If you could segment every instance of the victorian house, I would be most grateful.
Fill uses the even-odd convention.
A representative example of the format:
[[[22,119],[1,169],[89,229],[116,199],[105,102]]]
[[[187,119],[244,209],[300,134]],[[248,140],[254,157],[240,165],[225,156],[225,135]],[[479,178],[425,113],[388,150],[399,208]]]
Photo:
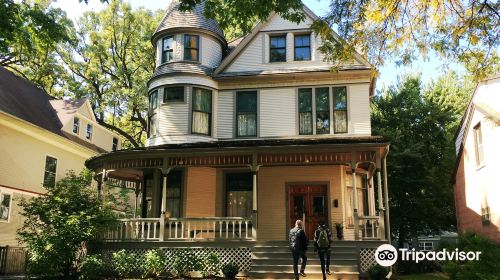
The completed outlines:
[[[370,119],[370,99],[373,94],[375,69],[358,53],[353,54],[354,60],[342,62],[338,71],[331,72],[332,66],[318,50],[322,39],[310,30],[310,25],[317,16],[305,6],[306,19],[298,24],[290,22],[273,13],[244,37],[228,43],[216,21],[204,17],[202,3],[191,12],[180,12],[178,1],[173,1],[151,39],[156,50],[157,66],[148,83],[149,111],[149,131],[146,147],[112,152],[89,159],[85,165],[96,172],[100,191],[104,190],[111,180],[125,181],[127,186],[135,187],[141,211],[140,218],[122,220],[120,226],[100,238],[126,242],[110,242],[99,245],[101,250],[108,251],[124,247],[133,250],[162,247],[167,253],[174,247],[196,247],[197,252],[216,249],[224,260],[238,262],[242,271],[250,271],[255,278],[281,275],[292,272],[286,242],[289,230],[298,218],[303,220],[306,232],[311,239],[319,221],[325,221],[341,239],[333,244],[340,247],[333,256],[334,271],[355,277],[374,264],[373,253],[379,244],[388,242],[390,234],[387,184],[385,164],[390,145],[386,139],[371,134]],[[311,273],[320,273],[318,260],[311,257]]]

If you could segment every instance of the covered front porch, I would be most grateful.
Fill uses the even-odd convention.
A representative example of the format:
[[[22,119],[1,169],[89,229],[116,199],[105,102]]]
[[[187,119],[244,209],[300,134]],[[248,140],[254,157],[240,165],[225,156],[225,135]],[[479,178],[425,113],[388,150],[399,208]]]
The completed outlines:
[[[147,241],[161,242],[178,241],[188,242],[199,241],[217,242],[244,241],[284,241],[296,219],[302,219],[310,239],[319,221],[324,221],[331,227],[334,238],[341,227],[344,240],[372,240],[387,241],[390,235],[388,220],[389,216],[385,160],[388,150],[388,143],[381,137],[367,137],[352,139],[337,138],[301,140],[254,140],[217,142],[175,145],[113,152],[89,160],[86,165],[96,172],[97,189],[101,196],[113,185],[133,190],[133,195],[129,196],[134,208],[133,217],[121,218],[118,225],[98,237],[102,241],[142,242]]]

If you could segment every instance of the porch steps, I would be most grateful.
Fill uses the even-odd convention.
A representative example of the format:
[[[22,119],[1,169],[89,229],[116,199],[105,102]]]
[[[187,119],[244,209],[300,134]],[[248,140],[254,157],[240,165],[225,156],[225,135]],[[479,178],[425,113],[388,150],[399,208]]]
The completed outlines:
[[[256,242],[252,256],[252,268],[249,274],[250,279],[294,279],[292,260],[288,242],[284,241],[268,241],[266,242]],[[332,249],[330,269],[333,275],[327,275],[327,279],[336,279],[357,280],[359,276],[358,269],[358,263],[356,245],[348,241],[344,242],[332,242]],[[315,252],[311,240],[307,253],[308,260],[305,272],[307,276],[300,279],[322,279],[321,267],[319,258]]]

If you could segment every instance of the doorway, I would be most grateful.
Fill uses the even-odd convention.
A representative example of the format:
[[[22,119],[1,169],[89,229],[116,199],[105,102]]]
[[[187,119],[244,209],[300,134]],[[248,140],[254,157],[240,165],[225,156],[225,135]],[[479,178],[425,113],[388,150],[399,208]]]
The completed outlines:
[[[299,219],[303,221],[305,233],[309,239],[314,239],[314,233],[320,221],[327,221],[328,217],[327,206],[327,189],[326,185],[295,185],[289,187],[289,218],[290,228],[295,226],[295,221]]]

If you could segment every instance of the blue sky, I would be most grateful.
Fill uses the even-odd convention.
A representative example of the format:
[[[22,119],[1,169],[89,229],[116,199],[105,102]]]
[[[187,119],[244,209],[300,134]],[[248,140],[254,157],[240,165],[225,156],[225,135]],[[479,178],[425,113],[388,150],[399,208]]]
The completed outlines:
[[[411,66],[397,66],[395,62],[387,59],[384,66],[379,67],[380,76],[377,82],[377,90],[396,82],[398,77],[407,73],[420,72],[422,75],[422,80],[425,84],[430,80],[439,76],[446,70],[442,67],[447,62],[432,52],[426,60],[421,58],[413,62]],[[103,8],[105,4],[103,4],[98,0],[89,0],[89,4],[80,3],[76,0],[59,0],[53,5],[61,8],[67,12],[68,16],[72,19],[78,18],[83,12],[91,10],[97,11]],[[129,2],[135,8],[142,6],[150,10],[165,9],[171,0],[124,0]],[[302,0],[308,7],[318,15],[324,15],[329,9],[330,0]],[[464,67],[454,63],[449,63],[449,68],[460,72],[464,72]]]

